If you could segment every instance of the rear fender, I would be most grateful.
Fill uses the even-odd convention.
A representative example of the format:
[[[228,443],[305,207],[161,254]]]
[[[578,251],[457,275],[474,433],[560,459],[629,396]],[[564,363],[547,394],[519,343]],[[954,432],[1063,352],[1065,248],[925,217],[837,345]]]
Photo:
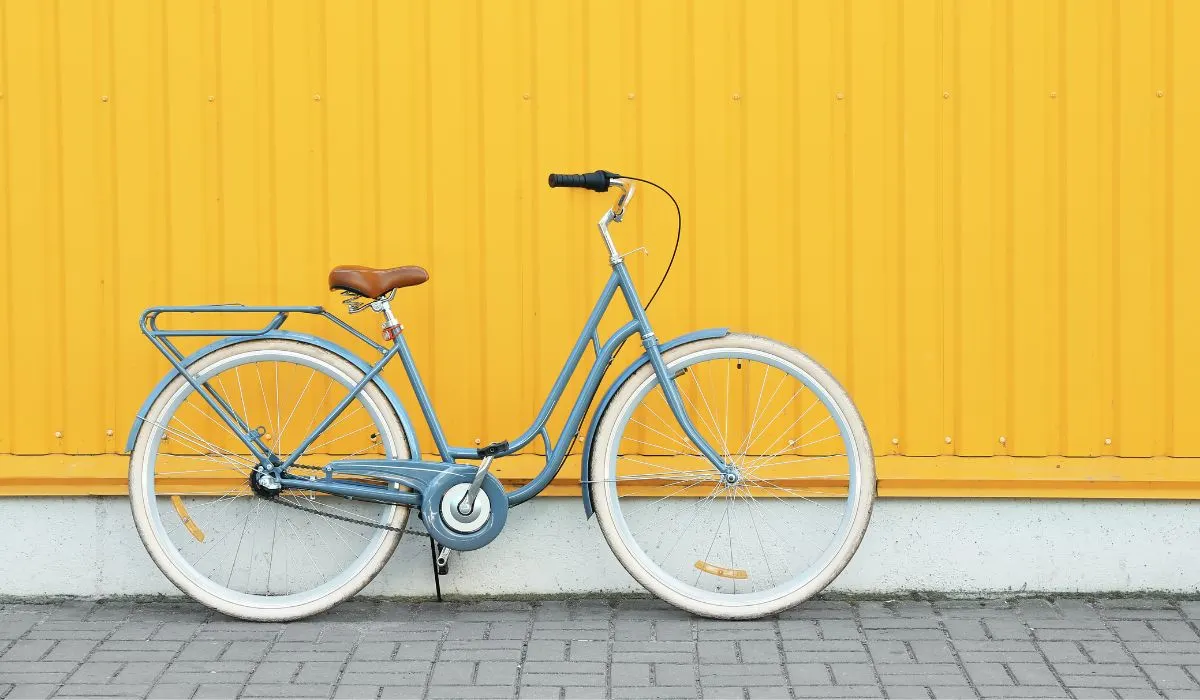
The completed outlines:
[[[206,345],[182,360],[181,365],[188,367],[203,356],[216,350],[233,345],[263,338],[289,340],[308,344],[334,353],[366,373],[372,366],[347,349],[322,338],[308,334],[277,330],[261,335],[250,337],[227,337]],[[397,395],[380,374],[372,381],[384,394],[399,419],[410,449],[410,456],[420,456],[413,426]],[[154,401],[179,374],[178,370],[172,369],[153,389],[137,412],[126,443],[125,452],[129,454],[133,451],[140,428]]]
[[[586,517],[590,518],[594,513],[588,478],[595,434],[607,408],[616,393],[629,377],[649,362],[648,356],[643,354],[623,371],[610,386],[597,405],[585,437],[581,459],[581,477],[582,497]],[[724,337],[729,334],[729,328],[717,328],[697,331],[683,335],[660,344],[660,350],[664,352],[687,343],[701,340]]]

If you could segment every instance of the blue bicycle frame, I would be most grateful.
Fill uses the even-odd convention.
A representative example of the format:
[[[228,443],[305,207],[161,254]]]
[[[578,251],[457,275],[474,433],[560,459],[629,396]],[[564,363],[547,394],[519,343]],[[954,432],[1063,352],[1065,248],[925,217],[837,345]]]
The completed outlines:
[[[282,487],[419,508],[425,479],[412,479],[412,470],[435,473],[457,469],[455,459],[482,459],[482,449],[450,446],[402,332],[397,334],[390,349],[378,344],[322,308],[314,306],[260,306],[220,305],[212,306],[169,306],[150,308],[142,315],[141,330],[246,446],[265,471],[275,476]],[[279,337],[282,324],[292,312],[322,316],[382,353],[382,357],[373,365],[358,361],[365,374],[349,392],[288,456],[276,455],[262,438],[262,431],[247,424],[218,393],[186,369],[189,361],[169,339],[184,336]],[[601,220],[601,229],[609,245],[612,273],[531,427],[509,443],[495,443],[488,454],[498,459],[518,452],[540,436],[547,452],[545,465],[532,481],[506,494],[509,506],[519,505],[539,494],[559,472],[604,374],[624,342],[635,333],[641,336],[646,358],[655,371],[668,405],[687,437],[720,473],[728,477],[734,471],[696,430],[662,355],[664,350],[695,338],[723,335],[725,330],[688,336],[659,345],[622,257],[615,253],[605,225],[612,220],[620,221],[616,208]],[[381,381],[380,372],[396,355],[400,358],[442,461],[374,459],[337,459],[325,466],[325,478],[294,477],[286,471],[372,381]],[[275,313],[269,324],[259,330],[160,330],[157,321],[161,313]],[[597,356],[571,409],[558,440],[552,443],[546,425],[590,343]],[[633,317],[600,345],[598,326],[619,288]],[[413,488],[412,492],[332,477],[339,474],[378,477]],[[399,415],[403,416],[403,408],[390,396]],[[146,419],[145,410],[138,414],[139,422]]]

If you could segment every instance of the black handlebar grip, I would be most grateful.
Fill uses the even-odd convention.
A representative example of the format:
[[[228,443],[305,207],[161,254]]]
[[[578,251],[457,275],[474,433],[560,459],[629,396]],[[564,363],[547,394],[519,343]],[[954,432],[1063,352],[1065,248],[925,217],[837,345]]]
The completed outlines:
[[[621,177],[618,174],[602,170],[598,170],[590,173],[580,174],[549,174],[548,183],[551,188],[562,187],[568,187],[586,189],[598,192],[608,192],[610,179]]]

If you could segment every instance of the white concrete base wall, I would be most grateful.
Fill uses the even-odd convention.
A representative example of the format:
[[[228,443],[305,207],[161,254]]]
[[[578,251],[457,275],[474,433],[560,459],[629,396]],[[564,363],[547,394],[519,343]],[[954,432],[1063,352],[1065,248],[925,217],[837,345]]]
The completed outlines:
[[[889,499],[877,501],[866,539],[849,567],[828,590],[847,593],[887,594],[920,591],[960,594],[999,592],[1200,592],[1200,505],[1183,501],[1080,501],[937,499]],[[125,498],[0,498],[0,596],[108,596],[158,594],[181,595],[156,569],[138,539]],[[451,558],[451,573],[442,580],[447,594],[503,596],[636,592],[641,590],[611,555],[594,520],[585,520],[579,499],[541,498],[511,511],[505,532],[487,548]],[[428,539],[406,535],[391,562],[364,595],[428,597],[433,594]]]

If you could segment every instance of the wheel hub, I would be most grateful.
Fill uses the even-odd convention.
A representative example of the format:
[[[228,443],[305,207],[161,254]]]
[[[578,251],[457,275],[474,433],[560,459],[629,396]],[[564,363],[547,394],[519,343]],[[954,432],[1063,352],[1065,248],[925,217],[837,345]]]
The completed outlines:
[[[252,492],[261,497],[267,499],[272,499],[283,490],[277,478],[262,467],[258,466],[249,474],[249,484]]]

